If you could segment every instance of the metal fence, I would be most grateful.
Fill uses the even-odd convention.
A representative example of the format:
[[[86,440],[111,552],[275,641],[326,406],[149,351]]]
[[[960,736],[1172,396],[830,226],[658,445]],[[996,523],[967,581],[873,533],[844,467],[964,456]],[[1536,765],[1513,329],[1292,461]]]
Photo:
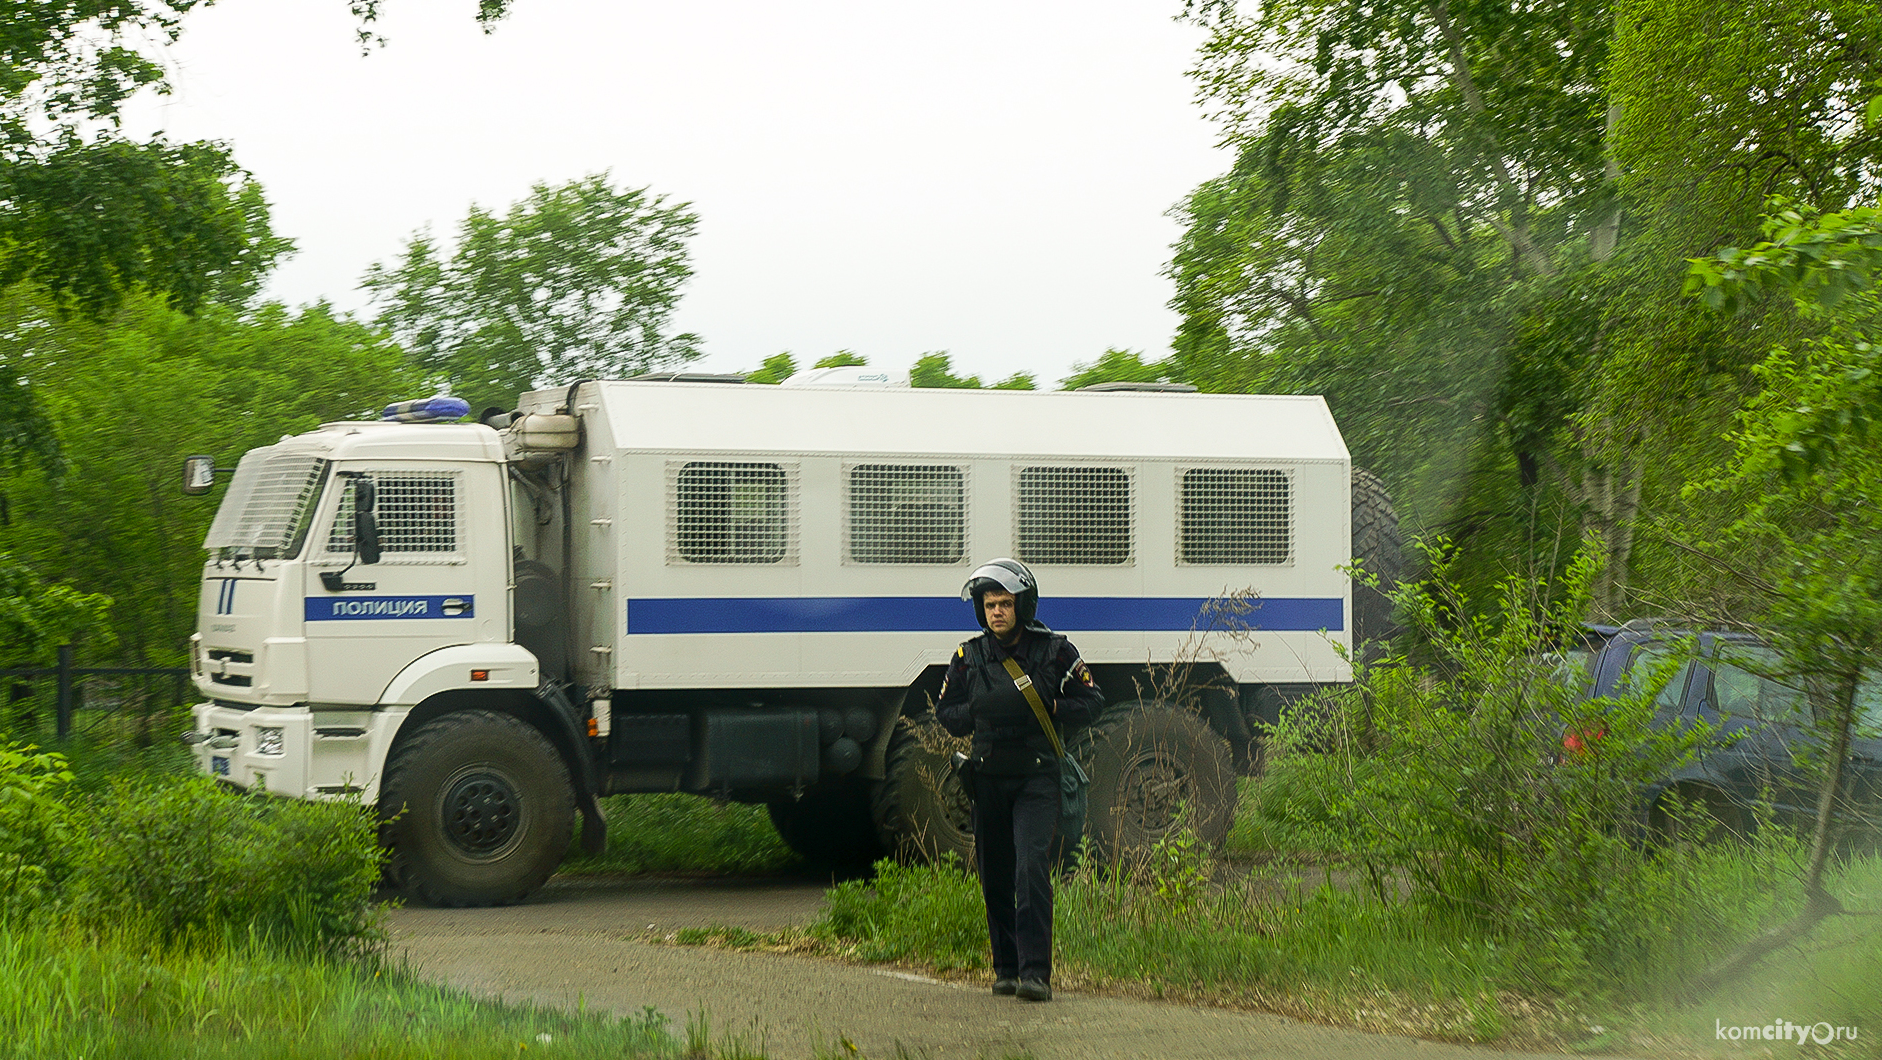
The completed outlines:
[[[59,649],[57,666],[49,668],[0,668],[0,690],[4,690],[6,720],[16,726],[23,721],[37,722],[42,706],[51,705],[57,739],[69,739],[80,710],[98,719],[133,717],[149,721],[188,701],[190,670],[182,667],[82,667],[75,665],[74,646],[66,645]]]

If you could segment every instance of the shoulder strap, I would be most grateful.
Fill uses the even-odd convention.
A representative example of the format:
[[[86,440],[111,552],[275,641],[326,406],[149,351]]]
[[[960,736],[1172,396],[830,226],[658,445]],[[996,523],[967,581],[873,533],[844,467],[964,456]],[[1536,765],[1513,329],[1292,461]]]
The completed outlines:
[[[1030,679],[1014,659],[1009,656],[1002,660],[1005,668],[1013,680],[1015,685],[1029,703],[1037,719],[1051,742],[1056,755],[1064,758],[1064,750],[1055,728],[1051,722],[1041,698]]]

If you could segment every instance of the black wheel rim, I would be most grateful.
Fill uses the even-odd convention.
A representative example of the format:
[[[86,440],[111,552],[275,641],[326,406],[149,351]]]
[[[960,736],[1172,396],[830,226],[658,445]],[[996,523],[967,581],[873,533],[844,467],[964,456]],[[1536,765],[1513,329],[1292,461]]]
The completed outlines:
[[[1157,750],[1150,750],[1137,756],[1125,771],[1122,798],[1125,820],[1150,839],[1160,838],[1176,826],[1186,805],[1192,811],[1197,808],[1197,788],[1194,780],[1174,757]]]
[[[456,777],[446,790],[442,802],[442,828],[445,838],[456,851],[475,860],[489,860],[501,854],[515,842],[522,825],[522,800],[507,778],[493,772],[475,771]]]

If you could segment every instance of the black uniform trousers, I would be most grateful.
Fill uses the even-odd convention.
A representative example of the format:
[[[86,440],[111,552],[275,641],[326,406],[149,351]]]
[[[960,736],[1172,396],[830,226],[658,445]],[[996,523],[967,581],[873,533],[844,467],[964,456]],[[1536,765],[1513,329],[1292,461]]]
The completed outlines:
[[[976,775],[973,814],[976,859],[986,907],[995,978],[1037,979],[1050,983],[1053,916],[1052,849],[1060,815],[1060,782],[1057,768],[1052,771],[1017,775]]]

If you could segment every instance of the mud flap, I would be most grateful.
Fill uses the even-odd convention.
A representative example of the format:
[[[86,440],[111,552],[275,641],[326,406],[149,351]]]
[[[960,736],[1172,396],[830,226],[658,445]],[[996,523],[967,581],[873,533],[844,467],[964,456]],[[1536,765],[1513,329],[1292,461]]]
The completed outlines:
[[[607,826],[596,797],[595,767],[591,756],[582,753],[582,726],[574,704],[561,683],[545,681],[536,691],[537,698],[550,707],[550,713],[559,720],[567,749],[571,754],[571,778],[576,787],[576,804],[582,815],[581,847],[586,854],[597,855],[605,851]]]
[[[581,847],[585,854],[598,855],[605,852],[607,844],[607,826],[595,796],[592,790],[583,790],[579,796],[577,804],[583,816],[581,836]]]

